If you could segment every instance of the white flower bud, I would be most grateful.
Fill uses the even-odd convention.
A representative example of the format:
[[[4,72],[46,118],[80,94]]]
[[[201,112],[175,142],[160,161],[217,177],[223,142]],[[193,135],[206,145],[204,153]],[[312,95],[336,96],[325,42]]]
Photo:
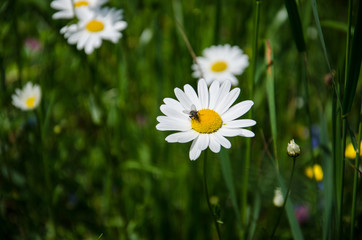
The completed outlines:
[[[282,207],[284,203],[284,197],[283,197],[281,189],[279,187],[275,189],[274,193],[273,204],[277,207]]]
[[[300,155],[300,149],[299,145],[296,144],[293,138],[288,144],[287,148],[287,152],[289,156],[294,157],[296,157]]]

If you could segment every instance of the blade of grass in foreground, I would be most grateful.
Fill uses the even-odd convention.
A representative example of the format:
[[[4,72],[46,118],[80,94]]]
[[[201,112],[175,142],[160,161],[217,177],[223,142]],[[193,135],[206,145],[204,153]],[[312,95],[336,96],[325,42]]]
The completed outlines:
[[[332,229],[331,219],[332,215],[333,199],[334,201],[333,194],[333,166],[330,162],[331,157],[331,153],[328,146],[329,141],[327,131],[327,123],[324,115],[322,111],[320,113],[320,127],[321,125],[320,140],[321,152],[323,172],[323,200],[324,204],[322,216],[323,222],[323,240],[331,239],[332,233],[331,229]]]
[[[329,61],[327,50],[325,44],[323,33],[322,31],[320,22],[317,7],[316,0],[311,0],[312,5],[313,13],[315,20],[317,29],[321,43],[325,59],[328,66],[329,71],[332,72],[331,65]]]
[[[360,146],[362,131],[362,123],[360,120],[362,119],[359,119],[359,131],[357,144],[356,153],[355,163],[354,178],[353,188],[352,197],[351,219],[350,234],[350,240],[353,240],[354,238],[355,221],[356,209],[357,196],[358,178],[358,171],[360,159],[360,155],[359,152],[361,151]],[[360,116],[361,117],[362,115],[362,109],[361,107]]]
[[[297,7],[295,0],[285,0],[285,4],[288,14],[289,22],[290,20],[291,29],[297,48],[299,52],[303,52],[306,50],[303,32],[302,29],[301,21],[299,15]]]
[[[247,137],[246,142],[245,161],[243,161],[242,185],[241,202],[241,210],[242,232],[242,236],[244,239],[247,223],[247,197],[248,191],[249,175],[251,156],[251,139]],[[255,3],[255,11],[254,20],[253,24],[254,30],[252,41],[252,58],[250,72],[251,76],[248,81],[249,95],[250,99],[254,98],[253,97],[254,91],[254,85],[256,81],[256,70],[257,60],[258,44],[258,40],[260,17],[260,9],[261,1],[257,0]],[[247,117],[252,120],[252,111],[249,111]]]
[[[343,102],[343,116],[349,113],[351,109],[353,102],[356,90],[359,77],[361,63],[362,57],[362,43],[361,45],[362,39],[362,4],[359,2],[357,20],[355,27],[355,30],[352,42],[352,45],[350,53],[350,59],[346,59],[346,61],[349,60],[347,77],[346,82],[344,95]]]
[[[266,40],[266,54],[267,64],[266,87],[268,103],[270,120],[272,134],[273,140],[274,156],[276,160],[276,167],[279,172],[279,166],[277,154],[277,130],[276,109],[275,99],[274,80],[274,71],[272,53],[271,45],[269,40]]]
[[[233,184],[232,170],[229,157],[225,149],[222,148],[220,152],[220,162],[221,168],[225,182],[226,185],[230,194],[231,199],[233,207],[235,212],[238,225],[239,228],[242,229],[242,222],[240,216],[239,208],[237,202],[236,196],[234,182]]]

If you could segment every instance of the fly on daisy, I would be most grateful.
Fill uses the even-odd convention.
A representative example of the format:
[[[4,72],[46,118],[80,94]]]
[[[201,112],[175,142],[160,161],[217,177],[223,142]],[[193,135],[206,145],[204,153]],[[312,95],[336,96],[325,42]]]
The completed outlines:
[[[40,85],[34,84],[34,85],[30,82],[28,82],[24,87],[21,91],[21,89],[17,89],[15,90],[15,94],[12,95],[12,104],[18,108],[25,111],[32,110],[36,108],[39,104],[41,99],[41,90],[39,86]]]
[[[53,19],[70,19],[75,17],[75,15],[81,11],[95,10],[107,2],[109,0],[53,0],[50,5],[54,9],[59,11],[55,13],[52,15]]]
[[[84,49],[87,54],[91,54],[95,49],[100,47],[103,39],[113,41],[111,42],[116,43],[123,35],[119,32],[123,30],[128,26],[126,22],[121,20],[122,18],[122,10],[118,10],[111,8],[104,8],[91,12],[91,13],[81,17],[78,23],[63,27],[60,31],[68,40],[68,44],[77,44],[77,49],[80,50]]]
[[[240,88],[235,88],[230,91],[231,85],[230,81],[225,81],[221,84],[217,81],[213,82],[208,90],[205,79],[200,79],[198,83],[198,95],[189,84],[184,86],[184,91],[178,88],[174,90],[177,100],[170,98],[164,98],[164,103],[160,108],[161,112],[166,116],[157,116],[158,123],[156,128],[161,131],[179,131],[176,133],[171,134],[166,137],[166,141],[171,143],[175,142],[184,143],[192,141],[189,156],[190,160],[196,160],[200,155],[202,151],[209,147],[214,153],[218,153],[221,147],[230,148],[232,143],[224,137],[232,137],[236,136],[251,137],[255,136],[253,132],[243,128],[254,126],[256,122],[250,119],[237,119],[249,111],[253,104],[253,101],[247,100],[239,103],[231,107],[240,93]]]
[[[238,80],[235,75],[239,75],[243,73],[245,69],[249,65],[248,56],[237,46],[231,46],[228,44],[224,45],[212,46],[210,48],[206,48],[203,52],[203,56],[197,58],[197,64],[192,64],[193,73],[193,77],[198,78],[202,78],[202,77],[206,80],[208,85],[209,85],[215,80],[222,82],[225,80],[229,80],[233,86],[238,85]]]

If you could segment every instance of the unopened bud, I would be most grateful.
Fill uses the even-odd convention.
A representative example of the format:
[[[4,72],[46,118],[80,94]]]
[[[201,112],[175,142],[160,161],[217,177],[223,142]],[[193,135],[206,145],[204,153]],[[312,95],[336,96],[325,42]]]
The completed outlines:
[[[296,144],[293,138],[288,144],[287,149],[287,154],[291,157],[296,157],[300,155],[300,149],[299,145]]]
[[[281,189],[279,187],[275,189],[274,193],[273,204],[277,207],[282,207],[284,203],[284,197],[283,197]]]

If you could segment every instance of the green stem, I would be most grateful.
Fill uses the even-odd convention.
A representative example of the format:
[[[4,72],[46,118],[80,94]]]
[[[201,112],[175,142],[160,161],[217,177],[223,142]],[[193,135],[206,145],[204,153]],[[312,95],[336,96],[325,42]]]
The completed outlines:
[[[247,221],[247,197],[248,189],[249,175],[251,156],[251,140],[249,137],[246,141],[246,146],[245,159],[243,168],[242,181],[241,206],[241,212],[242,228],[243,226],[242,233],[242,238],[244,238],[246,229]],[[251,76],[249,79],[249,97],[252,97],[253,91],[256,75],[257,52],[258,46],[258,35],[259,27],[260,11],[260,7],[261,1],[257,0],[256,2],[256,6],[254,22],[254,32],[252,42],[252,53],[251,72]],[[249,111],[248,118],[252,119],[252,111]]]
[[[349,0],[348,7],[348,27],[346,40],[346,44],[345,67],[345,72],[344,77],[345,85],[347,82],[348,74],[349,64],[350,46],[351,27],[352,9],[352,0]]]
[[[354,180],[353,185],[352,200],[351,217],[350,236],[350,240],[353,240],[354,238],[354,231],[355,221],[356,207],[357,197],[358,179],[359,169],[360,153],[361,149],[360,147],[362,131],[362,123],[360,120],[359,123],[359,132],[357,144],[357,148],[355,162]],[[362,104],[361,107],[360,116],[362,116]]]
[[[214,223],[216,228],[219,240],[222,240],[218,222],[210,203],[209,198],[210,200],[209,196],[207,182],[207,163],[206,165],[207,159],[207,150],[205,150],[204,157],[203,175],[204,179],[204,187],[205,191],[206,199],[208,206],[210,212],[213,218]]]
[[[256,73],[257,58],[258,40],[259,25],[260,17],[260,7],[261,1],[257,0],[256,3],[256,11],[254,21],[254,30],[252,42],[252,57],[251,68],[252,74],[251,72],[252,78],[251,76],[250,80],[252,84],[249,85],[250,94],[248,95],[252,95],[253,91],[253,86],[255,81]]]
[[[340,154],[339,159],[337,157],[337,161],[339,161],[339,167],[337,171],[339,171],[339,178],[337,183],[339,187],[339,194],[338,192],[337,196],[339,199],[339,206],[338,210],[339,210],[338,214],[339,218],[339,223],[337,227],[338,229],[338,233],[339,239],[343,239],[342,235],[343,235],[342,225],[343,221],[343,204],[344,184],[344,175],[345,163],[344,150],[346,147],[347,124],[347,120],[345,117],[343,120],[342,142],[342,150]]]
[[[51,228],[49,229],[51,237],[54,237],[55,235],[54,218],[53,214],[52,201],[52,189],[49,171],[49,164],[47,160],[47,158],[45,154],[44,143],[44,130],[42,114],[41,110],[41,106],[39,106],[37,110],[35,112],[36,115],[39,134],[40,148],[39,150],[41,159],[42,159],[43,165],[45,185],[45,193],[46,207],[48,212],[50,224],[49,226]]]
[[[279,215],[277,221],[275,225],[270,239],[273,239],[280,222],[282,215],[285,209],[285,208],[288,198],[290,190],[293,177],[294,174],[295,164],[296,157],[293,157],[293,162],[291,174],[289,184],[287,190],[286,196],[285,196],[283,205]]]

